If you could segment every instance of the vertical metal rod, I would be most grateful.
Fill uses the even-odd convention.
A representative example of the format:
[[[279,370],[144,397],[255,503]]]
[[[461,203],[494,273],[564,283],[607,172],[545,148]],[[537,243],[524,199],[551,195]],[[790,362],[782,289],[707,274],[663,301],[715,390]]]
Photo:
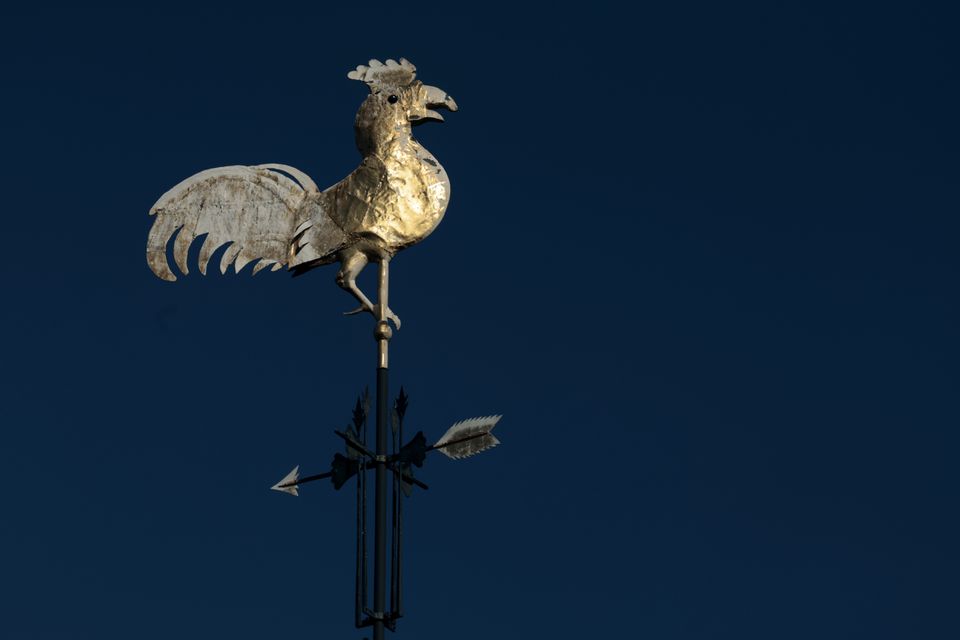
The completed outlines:
[[[357,507],[358,511],[357,520],[358,524],[356,594],[356,606],[355,623],[358,628],[362,625],[362,615],[368,604],[368,565],[366,525],[367,521],[367,510],[366,506],[367,484],[365,470],[368,464],[364,456],[359,459]],[[365,390],[364,395],[364,418],[359,435],[362,446],[367,447],[367,432],[368,418],[366,409],[368,394]]]
[[[362,462],[361,463],[357,479],[356,506],[356,560],[355,583],[355,626],[359,628],[362,622],[362,614],[364,605],[362,597],[365,568],[362,561],[365,546],[362,521],[364,506],[362,496],[364,491],[363,480],[365,473]]]
[[[367,521],[367,488],[368,480],[365,471],[369,463],[364,459],[361,463],[361,470],[363,471],[362,488],[362,544],[363,548],[362,557],[362,604],[365,610],[368,605],[368,597],[369,593],[368,584],[368,566]],[[364,425],[364,434],[363,439],[365,447],[367,440],[367,424],[365,418]]]
[[[398,494],[398,499],[396,511],[396,566],[395,570],[396,574],[396,606],[394,612],[397,618],[402,617],[402,529],[403,504],[404,496],[401,486],[401,490]],[[400,417],[398,427],[398,441],[402,447],[403,439],[403,419]],[[402,480],[399,471],[395,481],[399,484]]]
[[[395,616],[397,611],[398,585],[398,570],[397,566],[398,558],[398,520],[400,469],[399,462],[394,468],[391,480],[392,504],[391,557],[390,566],[390,610],[391,616]],[[400,424],[391,424],[392,440],[392,454],[396,455],[399,451],[398,436],[397,429]],[[400,421],[394,409],[391,415],[392,420]]]
[[[378,346],[375,470],[375,518],[374,601],[373,640],[383,640],[386,597],[386,510],[387,478],[386,459],[387,455],[388,403],[388,342],[392,332],[387,321],[388,297],[388,259],[382,259],[380,264],[378,306],[379,316],[375,334]]]

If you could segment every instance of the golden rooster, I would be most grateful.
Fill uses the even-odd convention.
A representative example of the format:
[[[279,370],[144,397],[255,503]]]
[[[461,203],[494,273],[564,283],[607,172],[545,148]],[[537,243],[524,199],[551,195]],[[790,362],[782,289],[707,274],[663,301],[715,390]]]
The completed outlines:
[[[363,157],[360,166],[340,182],[323,191],[302,171],[282,164],[222,167],[203,171],[179,183],[159,199],[149,212],[156,217],[147,240],[147,261],[154,274],[168,281],[177,280],[167,261],[166,246],[175,234],[173,258],[182,273],[188,274],[187,257],[191,243],[199,236],[206,236],[199,253],[198,266],[203,275],[212,253],[229,243],[219,263],[222,274],[233,263],[237,272],[255,260],[254,274],[269,266],[274,271],[286,266],[295,276],[321,265],[340,262],[337,283],[357,298],[361,306],[350,313],[368,312],[391,320],[399,328],[400,320],[388,309],[382,311],[357,287],[356,278],[369,262],[381,263],[382,270],[397,251],[423,240],[442,220],[450,199],[450,182],[441,164],[412,137],[412,126],[429,120],[444,121],[435,108],[458,109],[454,100],[443,91],[415,80],[415,67],[402,57],[400,62],[372,60],[348,74],[349,78],[365,82],[370,90],[355,119],[356,144]]]

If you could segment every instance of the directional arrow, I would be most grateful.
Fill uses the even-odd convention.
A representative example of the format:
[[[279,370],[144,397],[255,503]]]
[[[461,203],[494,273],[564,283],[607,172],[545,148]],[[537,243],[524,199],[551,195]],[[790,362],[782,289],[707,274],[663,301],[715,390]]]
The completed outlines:
[[[298,497],[298,485],[317,480],[328,478],[333,475],[333,471],[323,473],[300,478],[299,475],[299,464],[279,482],[270,488],[273,490],[284,492]]]
[[[299,464],[279,482],[270,489],[298,496],[298,486],[312,481],[329,478],[333,479],[334,488],[338,490],[353,476],[358,472],[360,466],[357,462],[337,453],[331,465],[331,471],[299,478]],[[402,480],[406,483],[418,486],[425,490],[429,489],[428,485],[413,477],[412,472],[407,464],[407,468],[401,468],[400,475]],[[395,467],[395,463],[391,462],[387,465],[392,471]],[[366,470],[372,470],[373,466],[368,466]]]

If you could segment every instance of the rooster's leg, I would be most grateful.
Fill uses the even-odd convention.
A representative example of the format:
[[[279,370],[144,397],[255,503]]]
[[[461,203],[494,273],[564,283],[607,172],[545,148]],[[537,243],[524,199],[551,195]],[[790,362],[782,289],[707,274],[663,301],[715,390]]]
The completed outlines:
[[[353,315],[366,311],[379,318],[379,305],[374,305],[370,300],[359,288],[356,283],[356,279],[369,262],[368,258],[364,253],[357,251],[344,257],[341,262],[341,267],[336,279],[339,286],[352,294],[360,303],[360,307],[344,314]],[[399,329],[400,327],[400,319],[387,307],[386,317]]]

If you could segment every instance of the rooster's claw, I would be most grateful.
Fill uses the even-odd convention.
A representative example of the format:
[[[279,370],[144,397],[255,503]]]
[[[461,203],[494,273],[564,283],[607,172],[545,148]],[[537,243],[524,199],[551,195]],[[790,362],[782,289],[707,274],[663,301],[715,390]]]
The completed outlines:
[[[369,306],[365,305],[361,305],[355,309],[345,312],[344,315],[354,315],[365,312],[369,312],[376,318],[380,318],[379,305],[373,305]],[[398,331],[400,329],[401,323],[399,317],[395,315],[389,307],[388,307],[386,315],[388,320],[392,322]]]

